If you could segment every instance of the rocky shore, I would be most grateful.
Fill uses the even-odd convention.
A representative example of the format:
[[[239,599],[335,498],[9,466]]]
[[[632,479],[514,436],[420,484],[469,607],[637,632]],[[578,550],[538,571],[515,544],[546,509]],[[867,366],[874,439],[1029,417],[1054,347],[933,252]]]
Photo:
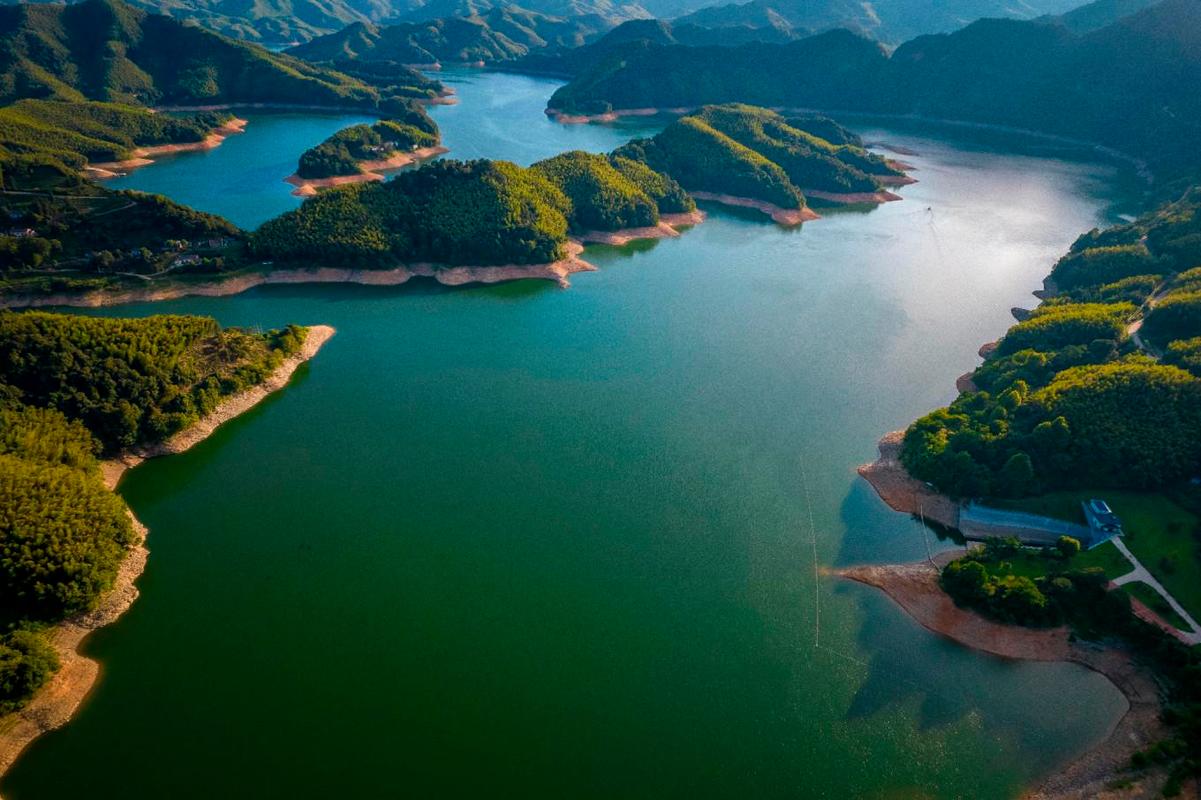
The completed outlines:
[[[905,431],[898,430],[885,434],[878,443],[879,456],[876,461],[859,466],[858,472],[877,492],[887,505],[895,511],[916,515],[947,528],[958,529],[960,508],[958,503],[936,491],[933,487],[911,476],[900,461],[900,454]]]

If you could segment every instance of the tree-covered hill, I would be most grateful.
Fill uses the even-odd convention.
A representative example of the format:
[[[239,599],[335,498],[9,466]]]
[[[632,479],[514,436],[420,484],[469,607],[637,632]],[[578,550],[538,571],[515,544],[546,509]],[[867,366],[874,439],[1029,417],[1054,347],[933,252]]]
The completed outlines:
[[[615,155],[643,162],[653,169],[670,175],[690,192],[711,192],[763,202],[784,209],[799,209],[805,207],[805,198],[779,165],[714,128],[701,118],[689,115],[676,121],[650,139],[635,140],[615,151]]]
[[[466,162],[443,160],[400,174],[388,182],[331,189],[307,200],[300,208],[266,223],[251,236],[253,252],[276,261],[330,264],[388,269],[401,263],[430,262],[447,265],[535,264],[556,261],[564,255],[569,200],[540,173],[505,162],[481,160]]]
[[[450,17],[415,23],[399,23],[383,26],[366,23],[358,23],[288,50],[289,54],[314,62],[326,62],[337,65],[347,61],[407,64],[459,63],[492,63],[512,60],[543,48],[574,48],[593,40],[610,27],[605,19],[593,16],[554,17],[513,7],[497,7],[479,14],[465,17]]]
[[[925,0],[878,0],[869,4],[848,0],[754,0],[744,3],[715,4],[679,18],[678,22],[712,28],[748,26],[759,26],[776,20],[804,31],[817,33],[838,28],[851,30],[887,44],[896,44],[918,35],[951,32],[982,18],[1032,19],[1041,15],[1062,13],[1079,5],[1078,0],[1031,0],[1015,3],[1004,0],[959,0],[955,2],[929,2]]]
[[[658,204],[633,181],[615,167],[606,156],[572,151],[536,163],[530,167],[560,189],[570,202],[567,218],[572,231],[602,230],[606,231],[653,226],[659,221]]]
[[[214,320],[199,317],[165,316],[130,320],[82,317],[44,313],[17,313],[0,311],[0,384],[9,396],[24,404],[55,409],[84,424],[107,452],[163,440],[212,410],[220,399],[262,381],[284,356],[297,350],[303,338],[303,330],[293,328],[261,336],[236,329],[221,329]]]
[[[306,330],[294,327],[262,334],[222,328],[209,318],[165,316],[131,320],[3,311],[0,315],[0,624],[0,714],[22,707],[59,667],[57,655],[42,633],[46,625],[94,608],[103,593],[113,586],[120,564],[136,538],[125,504],[102,484],[97,455],[133,445],[159,441],[210,411],[223,398],[261,381],[282,359],[302,346]]]
[[[824,128],[831,136],[846,142],[853,136],[835,123],[812,116],[787,119],[770,110],[739,104],[705,107],[694,115],[715,129],[780,165],[794,184],[803,189],[839,193],[872,192],[880,189],[879,176],[900,176],[901,172],[887,164],[882,157],[868,153],[860,145],[849,143],[836,145],[798,126],[809,124]]]
[[[704,5],[706,0],[646,0],[645,4],[607,0],[524,0],[519,4],[498,0],[365,0],[257,0],[253,4],[241,0],[131,0],[132,4],[149,12],[167,15],[232,37],[269,44],[299,43],[337,32],[352,24],[382,25],[419,23],[456,18],[487,16],[494,12],[508,12],[584,20],[604,30],[627,19],[688,12]]]
[[[687,190],[716,193],[763,202],[785,209],[804,208],[804,191],[827,192],[831,194],[875,193],[881,189],[880,177],[898,177],[901,173],[878,156],[865,152],[856,137],[831,120],[814,115],[788,119],[768,109],[739,104],[706,107],[677,120],[652,138],[635,140],[617,150],[614,155],[645,163],[656,171],[670,176]],[[841,142],[837,145],[799,126],[809,126]]]
[[[25,98],[50,98],[74,101],[89,99],[142,105],[262,102],[386,109],[395,97],[429,97],[437,91],[437,84],[410,70],[396,71],[385,80],[367,82],[312,64],[134,8],[119,0],[89,0],[73,5],[27,4],[0,7],[0,103]]]
[[[1068,291],[1049,299],[1027,319],[1013,326],[971,377],[975,390],[962,394],[950,407],[932,412],[912,424],[905,437],[902,460],[912,474],[957,497],[1022,496],[1058,489],[1097,487],[1144,489],[1161,487],[1194,477],[1201,469],[1201,283],[1201,270],[1187,267],[1201,262],[1201,198],[1194,192],[1132,222],[1082,235],[1055,268]],[[1142,315],[1142,336],[1164,350],[1158,364],[1155,351],[1140,349],[1127,330]]]
[[[87,101],[73,102],[54,100],[22,100],[0,108],[0,170],[10,164],[14,169],[19,161],[52,160],[72,169],[82,169],[88,162],[111,161],[127,158],[136,147],[200,141],[229,118],[229,114],[211,112],[182,117],[148,113],[145,109],[117,104]]]
[[[339,131],[301,155],[297,171],[299,178],[317,179],[335,176],[353,175],[362,171],[359,162],[389,158],[397,154],[437,145],[439,140],[436,127],[432,132],[414,125],[394,120],[382,120],[372,125],[360,124]]]
[[[840,30],[785,44],[755,44],[718,50],[706,47],[644,46],[592,65],[552,97],[550,107],[572,113],[599,113],[613,108],[694,107],[708,103],[747,102],[759,105],[907,114],[1009,126],[1100,142],[1141,156],[1166,173],[1195,169],[1194,142],[1201,140],[1201,95],[1184,88],[1201,84],[1201,5],[1193,0],[1166,0],[1092,32],[1077,35],[1064,26],[1040,21],[982,20],[954,33],[918,37],[898,47],[891,57],[873,42]]]

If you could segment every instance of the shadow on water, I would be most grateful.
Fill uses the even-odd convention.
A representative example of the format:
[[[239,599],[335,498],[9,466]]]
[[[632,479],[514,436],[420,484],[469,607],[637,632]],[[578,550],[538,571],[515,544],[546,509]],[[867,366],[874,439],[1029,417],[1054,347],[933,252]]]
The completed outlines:
[[[585,252],[585,259],[590,254],[623,258],[628,259],[654,250],[663,240],[659,239],[636,239],[621,245],[601,244],[587,244]]]
[[[697,202],[697,206],[709,216],[722,217],[727,217],[777,228],[783,233],[792,234],[799,234],[805,226],[805,223],[789,226],[780,225],[772,220],[769,216],[758,210],[709,201],[702,200]]]
[[[1035,779],[1087,748],[1089,740],[1103,737],[1105,719],[1113,719],[1124,702],[1115,688],[1100,676],[1074,664],[1028,662],[987,656],[940,636],[932,636],[880,590],[832,576],[826,579],[839,603],[850,602],[860,623],[854,635],[854,650],[867,672],[845,712],[846,720],[866,720],[898,707],[915,707],[915,725],[920,732],[966,724],[990,731],[1001,746],[992,750],[995,765],[979,764],[980,769],[1001,769],[1014,750],[1021,751],[1024,780]],[[841,505],[841,517],[847,529],[835,564],[912,562],[960,546],[913,517],[898,514],[887,507],[864,480],[855,477]],[[1047,713],[1049,709],[1062,709],[1062,713]]]

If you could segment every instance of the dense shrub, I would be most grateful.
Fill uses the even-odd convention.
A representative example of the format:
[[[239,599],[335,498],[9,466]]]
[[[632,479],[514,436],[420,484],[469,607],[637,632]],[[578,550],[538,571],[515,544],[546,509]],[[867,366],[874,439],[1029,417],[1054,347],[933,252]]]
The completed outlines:
[[[0,312],[0,383],[12,388],[23,404],[55,408],[71,419],[81,421],[109,451],[164,439],[214,408],[222,398],[261,381],[303,338],[298,328],[258,335],[234,329],[222,330],[212,318],[160,316],[138,319],[89,318],[36,312],[20,313]]]
[[[5,497],[0,512],[0,608],[29,618],[51,620],[90,609],[103,591],[111,587],[127,547],[134,541],[134,534],[123,502],[92,476],[69,467],[36,463],[0,454],[0,496]]]
[[[52,645],[40,634],[26,630],[16,630],[0,637],[0,714],[10,713],[23,707],[60,667],[59,659]]]
[[[252,248],[259,256],[283,260],[299,260],[387,269],[400,263],[431,262],[449,265],[530,264],[555,261],[563,256],[567,230],[566,214],[571,206],[566,197],[540,173],[507,162],[442,160],[400,174],[389,182],[330,190],[306,201],[300,208],[266,223],[252,237]]]
[[[1123,337],[1127,319],[1134,314],[1135,308],[1127,303],[1110,304],[1083,303],[1043,306],[1028,319],[1012,327],[999,343],[996,352],[1000,355],[1007,355],[1026,349],[1049,351],[1073,345],[1087,345],[1095,340],[1115,341]]]
[[[1201,291],[1187,291],[1179,293],[1173,293],[1159,300],[1147,316],[1142,333],[1156,342],[1166,342],[1178,339],[1188,339],[1201,336]]]
[[[579,151],[572,151],[536,163],[530,167],[560,189],[570,202],[569,222],[572,229],[577,231],[600,230],[609,231],[621,229],[652,226],[658,222],[658,211],[656,202],[614,167],[606,157]]]

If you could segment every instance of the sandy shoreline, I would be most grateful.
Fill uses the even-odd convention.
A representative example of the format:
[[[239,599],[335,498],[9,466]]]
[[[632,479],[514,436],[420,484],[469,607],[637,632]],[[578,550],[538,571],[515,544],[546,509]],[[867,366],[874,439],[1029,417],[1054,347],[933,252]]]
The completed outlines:
[[[84,169],[85,175],[97,180],[117,177],[130,170],[153,163],[155,157],[185,152],[205,151],[216,148],[229,136],[243,132],[248,123],[245,119],[235,118],[214,129],[202,141],[141,147],[132,151],[131,158],[114,162],[100,162],[88,165]]]
[[[90,633],[117,620],[138,598],[137,580],[145,568],[149,553],[145,545],[147,530],[129,511],[137,539],[120,566],[113,588],[102,597],[96,609],[58,624],[47,635],[61,658],[61,668],[24,709],[0,719],[0,776],[8,770],[27,746],[41,734],[62,726],[72,717],[95,684],[100,672],[99,663],[80,654],[79,648]],[[311,326],[300,350],[288,358],[262,383],[223,401],[210,415],[161,444],[126,454],[101,464],[102,480],[110,490],[114,489],[125,469],[151,457],[185,451],[209,436],[223,423],[245,412],[269,395],[285,386],[299,366],[313,357],[335,332],[329,325]]]
[[[448,148],[439,145],[434,147],[421,148],[405,153],[398,153],[386,159],[368,160],[356,162],[362,171],[356,174],[335,176],[317,179],[303,178],[296,173],[283,180],[296,187],[291,194],[297,196],[306,197],[316,195],[319,189],[364,182],[382,181],[386,179],[385,172],[394,171],[426,159],[449,152]]]
[[[1067,628],[1033,629],[995,623],[972,611],[957,607],[938,584],[938,566],[924,562],[916,564],[854,567],[835,571],[839,576],[881,589],[924,628],[966,646],[1004,658],[1041,661],[1069,661],[1104,675],[1125,696],[1128,708],[1103,742],[1072,760],[1023,796],[1031,800],[1085,800],[1089,798],[1156,798],[1166,775],[1156,770],[1131,776],[1129,787],[1119,790],[1110,787],[1124,773],[1134,752],[1164,738],[1168,730],[1160,718],[1161,704],[1159,685],[1153,674],[1125,650],[1073,641]]]

